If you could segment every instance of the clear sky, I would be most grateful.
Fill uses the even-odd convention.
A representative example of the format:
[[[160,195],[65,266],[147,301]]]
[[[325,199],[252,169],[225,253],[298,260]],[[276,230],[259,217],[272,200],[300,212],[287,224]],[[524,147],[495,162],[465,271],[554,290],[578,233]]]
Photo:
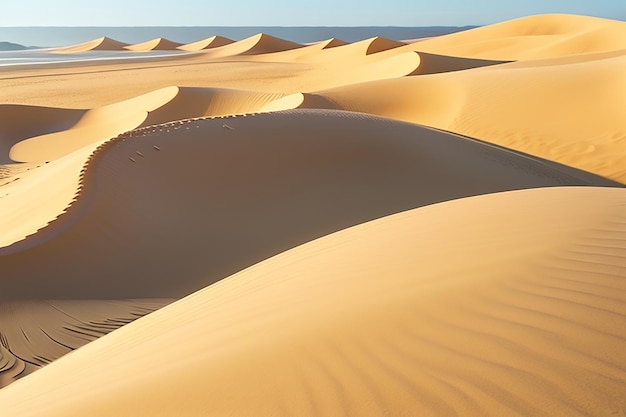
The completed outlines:
[[[571,13],[626,20],[626,0],[308,0],[148,0],[2,0],[0,7],[0,26],[334,26],[418,26],[441,25],[459,26],[487,24],[533,14],[550,13]]]

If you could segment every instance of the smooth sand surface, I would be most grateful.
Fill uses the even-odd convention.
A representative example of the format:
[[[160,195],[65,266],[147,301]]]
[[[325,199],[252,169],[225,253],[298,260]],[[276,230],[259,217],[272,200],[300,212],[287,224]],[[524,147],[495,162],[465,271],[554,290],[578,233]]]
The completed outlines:
[[[62,214],[33,204],[41,217],[47,213],[50,224],[0,250],[0,269],[15,282],[2,291],[0,299],[46,298],[103,298],[179,297],[280,252],[337,230],[393,213],[451,199],[506,190],[563,185],[618,185],[596,176],[547,161],[538,160],[483,143],[405,123],[363,115],[333,111],[303,110],[235,118],[209,119],[151,126],[125,134],[99,147],[83,167],[69,161],[84,161],[84,154],[70,154],[58,162],[65,162],[64,181],[76,181],[75,195]],[[60,175],[46,173],[56,167],[56,163],[7,188],[6,207],[15,199],[36,195],[32,190],[20,191],[35,181],[55,182]],[[24,209],[4,215],[12,224],[35,225],[33,214],[21,219]],[[52,183],[49,192],[62,198]],[[118,285],[113,277],[124,278]],[[178,272],[183,264],[185,273]]]
[[[499,60],[520,60],[537,59],[605,52],[626,48],[626,22],[583,16],[550,14],[526,17],[440,37],[432,38],[418,43],[414,46],[422,51],[450,55]]]
[[[92,50],[178,50],[165,57],[51,64],[0,69],[0,388],[0,416],[165,415],[618,415],[626,409],[622,387],[626,385],[625,254],[626,112],[626,23],[580,16],[546,15],[525,18],[442,37],[407,43],[376,37],[349,44],[335,38],[304,45],[262,34],[235,41],[217,36],[183,45],[160,38],[131,46],[105,38],[55,51],[87,54]],[[198,290],[202,291],[156,313],[149,312]]]
[[[623,392],[626,372],[626,312],[624,272],[626,268],[626,193],[624,189],[570,187],[516,191],[457,200],[402,213],[333,234],[274,257],[113,332],[0,391],[1,416],[224,416],[335,415],[608,416],[626,408]]]
[[[421,77],[409,77],[347,86],[316,93],[333,103],[333,108],[370,113],[428,125],[470,136],[593,172],[626,183],[626,77],[626,49],[622,51],[557,59],[520,62],[489,66],[468,71],[457,71]]]

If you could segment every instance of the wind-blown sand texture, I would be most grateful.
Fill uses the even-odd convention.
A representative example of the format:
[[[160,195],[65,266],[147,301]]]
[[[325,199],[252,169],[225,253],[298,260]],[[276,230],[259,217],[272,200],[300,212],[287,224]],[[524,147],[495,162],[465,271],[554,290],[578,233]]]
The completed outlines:
[[[624,271],[626,267],[626,190],[605,188],[550,188],[502,193],[457,200],[382,218],[314,241],[256,265],[100,339],[1,391],[4,415],[82,416],[139,415],[153,416],[286,415],[609,415],[626,407],[623,390],[626,365],[626,327],[618,325],[626,316]]]
[[[0,416],[415,415],[581,415],[626,414],[626,145],[626,23],[580,16],[544,14],[417,42],[403,42],[377,37],[349,44],[334,38],[304,45],[262,34],[236,41],[216,36],[185,45],[160,38],[134,45],[103,38],[53,51],[57,53],[179,51],[166,57],[52,64],[0,69],[0,388]]]

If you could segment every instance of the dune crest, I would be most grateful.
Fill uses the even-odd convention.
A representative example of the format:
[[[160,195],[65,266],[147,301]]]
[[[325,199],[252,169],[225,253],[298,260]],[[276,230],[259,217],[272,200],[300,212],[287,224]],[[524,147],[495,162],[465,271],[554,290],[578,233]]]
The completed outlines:
[[[183,87],[168,87],[117,103],[85,111],[77,122],[67,129],[26,139],[13,145],[9,154],[11,160],[19,162],[38,162],[51,161],[89,145],[96,145],[120,134],[138,127],[197,117],[241,114],[255,112],[268,103],[280,98],[283,94],[261,93],[237,90]],[[276,111],[286,109],[277,107]]]
[[[263,33],[259,33],[248,38],[223,46],[207,51],[207,56],[214,58],[230,56],[267,54],[295,49],[304,47],[302,44],[297,43],[271,36]]]
[[[336,38],[332,38],[327,40],[326,40],[319,43],[319,45],[323,45],[322,49],[328,49],[340,46],[343,46],[348,44],[349,43],[341,39]]]
[[[228,38],[220,36],[213,36],[208,38],[195,42],[183,45],[178,47],[178,49],[189,51],[197,51],[209,49],[226,45],[233,43],[234,41]]]
[[[126,46],[125,49],[136,52],[140,52],[160,50],[175,50],[184,45],[164,38],[156,38],[154,39],[140,43]]]
[[[270,259],[136,321],[64,357],[23,380],[0,391],[3,412],[14,417],[43,415],[51,417],[130,415],[232,415],[287,416],[314,409],[317,415],[455,415],[608,415],[626,407],[622,392],[626,362],[626,306],[623,273],[626,268],[625,190],[619,189],[570,187],[516,191],[463,199],[398,214],[333,234]]]

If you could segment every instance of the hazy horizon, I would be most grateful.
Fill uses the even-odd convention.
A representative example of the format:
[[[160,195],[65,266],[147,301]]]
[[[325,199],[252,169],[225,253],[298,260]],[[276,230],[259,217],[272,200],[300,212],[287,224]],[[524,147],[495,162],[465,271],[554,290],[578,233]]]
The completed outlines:
[[[592,2],[579,0],[533,0],[504,5],[493,0],[478,0],[471,2],[460,0],[444,0],[437,2],[394,0],[383,2],[356,0],[346,0],[339,2],[332,0],[319,0],[310,4],[295,3],[287,0],[275,0],[270,3],[250,0],[240,0],[233,2],[208,2],[201,0],[181,0],[174,2],[155,0],[148,4],[139,1],[109,0],[105,2],[84,2],[77,0],[57,0],[52,8],[49,2],[33,1],[9,2],[3,6],[3,12],[0,16],[0,27],[47,26],[219,26],[341,26],[479,26],[530,15],[550,13],[577,14],[621,20],[626,19],[626,3],[622,0],[601,0]]]

